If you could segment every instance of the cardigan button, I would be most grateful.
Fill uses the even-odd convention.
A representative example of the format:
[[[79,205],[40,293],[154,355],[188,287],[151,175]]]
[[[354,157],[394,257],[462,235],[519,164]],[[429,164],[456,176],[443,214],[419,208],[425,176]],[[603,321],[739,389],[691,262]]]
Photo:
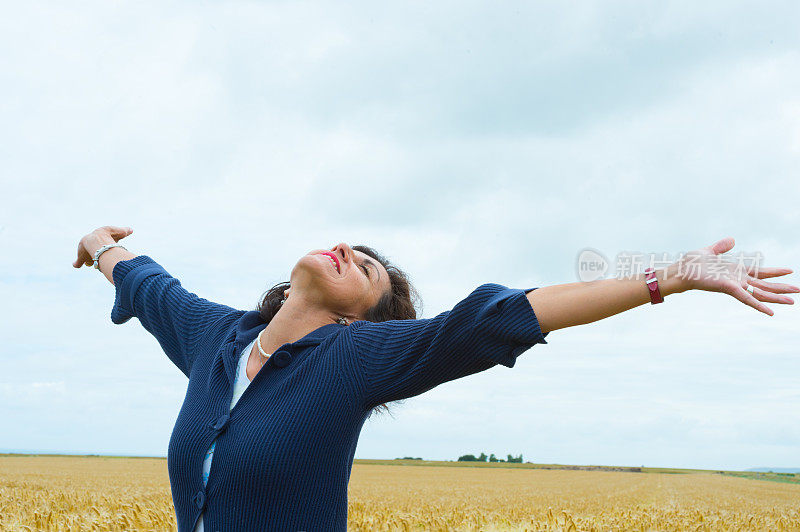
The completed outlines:
[[[223,430],[226,426],[229,420],[229,414],[224,414],[215,420],[209,423],[210,427],[215,431],[219,431]]]
[[[276,367],[282,368],[288,366],[290,363],[292,358],[291,354],[285,351],[279,351],[270,357]]]
[[[205,501],[205,495],[203,491],[201,490],[196,494],[194,498],[194,502],[196,506],[198,509],[202,509],[204,505]]]

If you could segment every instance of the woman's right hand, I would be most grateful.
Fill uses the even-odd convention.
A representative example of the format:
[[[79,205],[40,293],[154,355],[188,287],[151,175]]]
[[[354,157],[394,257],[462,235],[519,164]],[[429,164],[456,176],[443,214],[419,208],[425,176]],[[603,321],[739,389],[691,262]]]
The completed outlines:
[[[104,245],[115,243],[132,233],[133,229],[129,227],[103,226],[84,236],[80,241],[78,245],[77,258],[73,263],[73,267],[78,268],[84,265],[91,267],[94,263],[93,257],[96,251]]]

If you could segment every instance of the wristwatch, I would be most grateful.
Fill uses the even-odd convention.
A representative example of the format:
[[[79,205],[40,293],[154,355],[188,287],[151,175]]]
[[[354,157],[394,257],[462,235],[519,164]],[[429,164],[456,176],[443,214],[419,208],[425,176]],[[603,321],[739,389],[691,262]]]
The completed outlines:
[[[645,277],[649,292],[651,300],[651,304],[662,303],[664,300],[658,286],[658,281],[655,272],[653,268],[647,268],[645,271],[646,277]]]
[[[112,244],[107,244],[103,246],[96,251],[93,259],[94,261],[93,267],[99,270],[99,259],[102,254],[109,249],[116,247],[121,247],[126,250],[128,249],[118,243]]]

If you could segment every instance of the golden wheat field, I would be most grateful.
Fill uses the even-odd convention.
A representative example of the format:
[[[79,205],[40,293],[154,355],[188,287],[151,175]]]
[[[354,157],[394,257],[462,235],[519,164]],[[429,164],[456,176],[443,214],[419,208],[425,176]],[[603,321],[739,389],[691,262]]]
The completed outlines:
[[[800,530],[800,485],[740,478],[710,473],[679,474],[549,470],[523,468],[386,465],[355,462],[349,489],[349,530],[694,530]],[[0,530],[176,530],[165,459],[94,457],[0,456]]]

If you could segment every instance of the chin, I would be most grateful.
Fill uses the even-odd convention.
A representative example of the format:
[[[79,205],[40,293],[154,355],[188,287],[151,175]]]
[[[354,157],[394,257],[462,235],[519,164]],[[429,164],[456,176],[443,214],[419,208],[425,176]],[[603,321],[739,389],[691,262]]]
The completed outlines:
[[[336,291],[334,287],[337,280],[336,274],[330,270],[330,266],[321,260],[311,256],[305,256],[296,264],[290,275],[290,280],[292,287],[303,291],[310,290],[316,292],[322,292],[321,296],[324,298],[337,298]]]

